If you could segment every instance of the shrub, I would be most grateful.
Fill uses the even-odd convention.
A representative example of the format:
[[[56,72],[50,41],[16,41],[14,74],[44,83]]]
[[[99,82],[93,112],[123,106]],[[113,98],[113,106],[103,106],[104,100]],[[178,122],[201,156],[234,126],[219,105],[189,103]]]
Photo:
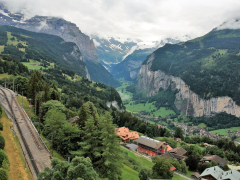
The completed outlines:
[[[5,145],[5,138],[4,140],[3,136],[0,135],[0,149],[4,149]]]
[[[0,121],[0,129],[2,132],[3,128],[3,125]]]
[[[9,163],[8,158],[6,154],[3,150],[0,150],[0,167],[2,167],[4,159],[9,165]]]
[[[8,180],[8,175],[7,171],[1,168],[0,169],[0,180]]]

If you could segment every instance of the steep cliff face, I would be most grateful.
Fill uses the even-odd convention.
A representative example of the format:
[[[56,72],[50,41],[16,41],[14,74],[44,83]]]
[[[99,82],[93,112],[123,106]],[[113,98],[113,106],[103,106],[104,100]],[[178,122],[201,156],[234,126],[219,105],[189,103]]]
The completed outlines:
[[[172,90],[178,90],[178,93],[176,95],[175,106],[185,114],[194,116],[199,117],[204,115],[209,116],[212,114],[217,113],[224,112],[240,117],[240,108],[231,98],[226,96],[213,98],[209,99],[204,99],[200,98],[197,94],[190,90],[190,87],[180,78],[165,74],[162,70],[155,71],[151,71],[150,69],[152,65],[152,61],[154,60],[154,52],[148,59],[146,64],[142,65],[139,72],[138,81],[138,90],[146,90],[147,94],[149,97],[157,94],[160,88],[167,89],[171,85]]]
[[[109,86],[115,86],[119,85],[119,82],[113,78],[111,74],[101,65],[98,56],[98,54],[93,41],[90,37],[81,32],[79,28],[75,24],[58,17],[36,16],[30,19],[26,20],[24,18],[24,14],[18,13],[20,14],[13,14],[9,12],[7,8],[0,3],[0,24],[5,25],[14,26],[23,29],[35,32],[44,33],[59,36],[67,42],[71,42],[75,43],[78,47],[82,55],[81,59],[85,62],[87,66],[84,71],[85,77],[94,81],[100,82],[105,84]]]

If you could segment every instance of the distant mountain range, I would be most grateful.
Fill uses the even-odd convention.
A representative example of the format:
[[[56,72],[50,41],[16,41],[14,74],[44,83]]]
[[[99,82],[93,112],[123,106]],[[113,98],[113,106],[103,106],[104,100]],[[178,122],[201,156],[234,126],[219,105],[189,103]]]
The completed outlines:
[[[117,79],[124,78],[127,80],[132,80],[136,79],[138,72],[140,68],[141,64],[146,58],[149,55],[158,48],[163,46],[168,43],[169,44],[176,44],[180,42],[186,41],[191,39],[191,37],[187,36],[171,38],[167,38],[157,41],[149,42],[145,42],[139,39],[123,38],[119,38],[109,37],[101,35],[96,35],[90,35],[96,47],[99,55],[99,59],[102,65]]]
[[[26,20],[24,18],[24,14],[20,13],[12,13],[2,4],[0,4],[0,25],[8,25],[13,26],[34,32],[50,34],[58,36],[62,38],[67,42],[74,42],[78,47],[81,52],[83,60],[86,63],[87,67],[85,74],[86,74],[86,77],[92,80],[103,83],[110,86],[115,86],[119,84],[119,82],[113,78],[111,74],[101,65],[99,60],[97,51],[95,47],[92,39],[88,36],[81,32],[78,27],[74,24],[61,18],[44,16],[36,16],[30,19]]]

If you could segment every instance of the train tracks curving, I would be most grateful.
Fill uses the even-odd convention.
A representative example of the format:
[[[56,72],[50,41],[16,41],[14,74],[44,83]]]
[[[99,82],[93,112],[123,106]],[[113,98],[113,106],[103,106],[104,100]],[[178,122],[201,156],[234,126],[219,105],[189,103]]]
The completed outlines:
[[[0,88],[0,92],[1,96],[6,100],[2,102],[2,106],[4,106],[5,111],[11,116],[17,130],[21,144],[22,144],[25,157],[27,159],[28,165],[34,178],[36,179],[39,173],[43,171],[46,167],[50,167],[51,160],[50,159],[51,154],[42,140],[32,122],[31,122],[26,114],[17,101],[13,92],[9,90],[4,88]]]

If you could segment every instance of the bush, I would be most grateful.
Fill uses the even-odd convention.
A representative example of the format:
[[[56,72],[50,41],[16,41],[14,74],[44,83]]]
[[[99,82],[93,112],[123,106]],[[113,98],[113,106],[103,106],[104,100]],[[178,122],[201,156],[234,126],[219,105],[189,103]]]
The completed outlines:
[[[3,136],[0,135],[0,149],[4,149],[5,145],[5,138],[4,140]]]
[[[8,175],[7,171],[1,168],[0,169],[0,180],[8,180]]]
[[[0,129],[2,132],[3,128],[3,125],[0,121]]]
[[[3,150],[0,150],[0,166],[1,168],[4,160],[9,164],[8,158],[6,154]]]

